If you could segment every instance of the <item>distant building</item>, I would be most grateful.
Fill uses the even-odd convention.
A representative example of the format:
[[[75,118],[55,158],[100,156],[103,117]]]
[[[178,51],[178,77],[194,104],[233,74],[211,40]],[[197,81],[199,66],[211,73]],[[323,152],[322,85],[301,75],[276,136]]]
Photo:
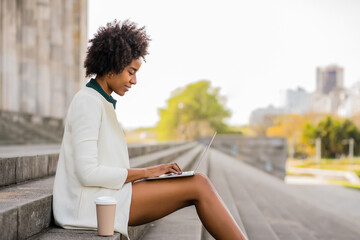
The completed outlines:
[[[339,67],[335,65],[331,65],[333,66],[329,66],[322,68],[317,68],[316,81],[316,89],[317,93],[324,94],[328,94],[332,91],[338,88],[343,88],[343,68]]]
[[[311,103],[311,94],[305,91],[306,90],[300,87],[299,87],[295,90],[286,90],[283,97],[283,105],[287,114],[291,113],[296,114],[300,114],[298,115],[304,114],[310,111]]]
[[[331,109],[331,97],[328,95],[323,94],[316,92],[311,95],[311,103],[310,112],[319,113],[323,113],[327,114],[332,112]]]
[[[360,82],[358,82],[354,84],[349,91],[349,95],[348,99],[346,103],[346,109],[348,113],[348,116],[353,116],[359,113],[360,113]]]
[[[312,93],[308,93],[305,89],[299,87],[295,90],[288,89],[283,92],[282,99],[281,108],[276,108],[272,106],[257,109],[252,112],[250,118],[250,125],[265,125],[270,124],[271,120],[276,116],[284,114],[297,114],[301,115],[312,112],[313,113],[332,114],[344,117],[350,117],[360,113],[360,82],[357,83],[349,89],[345,89],[343,85],[343,75],[344,69],[335,65],[319,68],[317,68],[316,81],[316,91]]]
[[[355,106],[356,95],[347,90],[343,86],[343,75],[344,69],[335,65],[317,68],[316,81],[316,91],[313,93],[307,93],[303,88],[298,88],[296,91],[292,90],[286,90],[283,106],[286,110],[286,113],[305,114],[309,112],[329,114],[333,114],[345,117],[350,117]]]
[[[265,124],[266,125],[270,117],[271,121],[273,117],[278,116],[284,114],[284,109],[282,108],[275,108],[275,107],[271,105],[266,108],[259,108],[251,112],[249,124],[253,126]]]
[[[352,114],[351,113],[349,109],[350,97],[349,91],[343,89],[332,90],[329,94],[312,93],[311,103],[312,101],[311,108],[311,112],[320,113],[325,113],[338,115],[344,117],[348,117]]]

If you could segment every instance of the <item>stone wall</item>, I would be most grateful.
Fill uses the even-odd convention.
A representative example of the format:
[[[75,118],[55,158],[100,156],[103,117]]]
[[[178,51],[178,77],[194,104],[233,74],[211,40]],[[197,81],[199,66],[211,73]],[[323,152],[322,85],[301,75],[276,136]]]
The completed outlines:
[[[213,147],[226,153],[236,157],[247,163],[252,165],[282,179],[286,176],[286,169],[287,147],[286,139],[282,138],[251,137],[244,137],[240,135],[217,135],[213,143]],[[202,142],[207,143],[209,140],[202,139]]]
[[[87,0],[0,0],[0,110],[4,110],[25,113],[29,113],[41,116],[63,118],[73,96],[85,82],[85,73],[83,67],[87,44]]]

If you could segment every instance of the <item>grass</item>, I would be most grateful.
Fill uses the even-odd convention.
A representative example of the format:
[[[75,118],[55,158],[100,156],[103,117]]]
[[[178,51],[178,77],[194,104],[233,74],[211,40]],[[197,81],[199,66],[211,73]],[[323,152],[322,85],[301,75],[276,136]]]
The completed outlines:
[[[310,158],[302,160],[292,159],[288,159],[287,162],[287,166],[291,167],[308,168],[316,168],[329,170],[354,171],[360,178],[360,158],[354,158],[353,160],[353,164],[351,164],[349,159],[348,158],[338,159],[321,159],[320,164],[319,166],[314,158]]]
[[[360,158],[358,157],[353,159],[353,165],[348,158],[336,159],[321,159],[319,166],[314,158],[310,158],[302,160],[294,159],[288,159],[286,164],[288,167],[309,168],[315,168],[329,170],[348,171],[352,171],[356,173],[359,178],[360,176]],[[332,179],[328,181],[333,184],[360,190],[360,184],[353,184],[347,181],[343,180],[338,180]],[[287,171],[287,175],[293,176],[295,175],[299,176],[299,174],[295,174]],[[303,176],[309,176],[307,175],[300,175]]]
[[[347,182],[349,181],[339,180],[330,180],[329,179],[330,183],[337,185],[340,185],[346,187],[355,189],[360,190],[360,184],[354,184]]]

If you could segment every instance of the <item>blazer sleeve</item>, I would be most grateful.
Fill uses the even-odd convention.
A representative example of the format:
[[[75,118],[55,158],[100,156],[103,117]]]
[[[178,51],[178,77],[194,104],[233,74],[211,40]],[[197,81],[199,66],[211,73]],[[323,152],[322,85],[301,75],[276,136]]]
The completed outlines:
[[[99,132],[101,124],[102,114],[102,102],[97,98],[90,96],[79,96],[72,104],[70,121],[72,138],[72,143],[74,151],[74,161],[75,173],[80,183],[84,186],[102,187],[112,189],[121,189],[125,182],[128,174],[127,168],[112,167],[100,164],[98,160],[98,146],[97,144]]]

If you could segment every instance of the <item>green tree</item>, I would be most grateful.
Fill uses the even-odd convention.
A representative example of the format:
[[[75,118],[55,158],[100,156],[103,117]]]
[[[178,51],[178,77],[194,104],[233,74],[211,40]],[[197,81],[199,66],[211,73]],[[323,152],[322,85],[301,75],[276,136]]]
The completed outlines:
[[[321,138],[321,151],[323,157],[334,158],[341,154],[348,154],[349,146],[344,144],[343,140],[353,138],[357,144],[360,140],[360,134],[358,129],[350,120],[346,119],[345,120],[337,119],[327,116],[324,120],[320,121],[316,126],[310,123],[306,124],[303,134],[304,141],[309,145],[314,146],[314,140],[317,138]],[[359,149],[355,143],[354,154],[359,153]]]
[[[223,121],[231,115],[230,111],[224,107],[226,98],[219,95],[220,88],[213,88],[209,81],[203,80],[186,86],[186,87],[175,90],[167,101],[167,107],[159,109],[160,121],[158,122],[157,129],[159,140],[182,139],[193,139],[199,136],[209,136],[215,129],[219,133],[227,132],[227,126]]]

